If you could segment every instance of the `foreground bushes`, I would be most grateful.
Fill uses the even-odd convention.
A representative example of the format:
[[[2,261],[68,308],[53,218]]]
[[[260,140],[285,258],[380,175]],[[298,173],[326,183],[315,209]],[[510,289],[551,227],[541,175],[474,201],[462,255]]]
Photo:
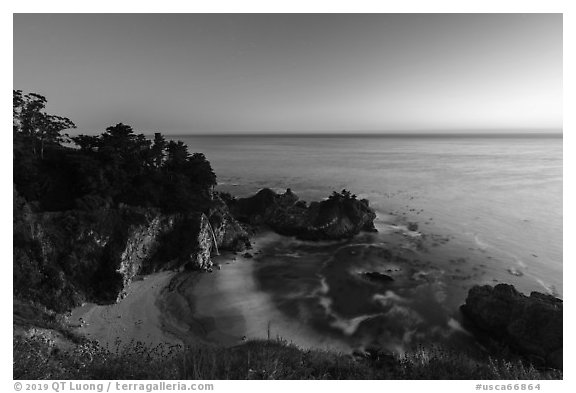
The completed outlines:
[[[467,355],[437,348],[423,348],[404,357],[360,358],[318,350],[303,350],[279,340],[253,341],[231,348],[203,345],[184,348],[177,346],[162,345],[151,347],[134,342],[121,346],[119,342],[115,348],[103,348],[93,343],[84,343],[65,353],[43,336],[31,337],[16,336],[14,340],[14,379],[189,379],[200,380],[217,379],[221,380],[236,379],[433,379],[562,379],[562,372],[552,370],[537,370],[518,361],[514,362],[489,358],[478,360]]]

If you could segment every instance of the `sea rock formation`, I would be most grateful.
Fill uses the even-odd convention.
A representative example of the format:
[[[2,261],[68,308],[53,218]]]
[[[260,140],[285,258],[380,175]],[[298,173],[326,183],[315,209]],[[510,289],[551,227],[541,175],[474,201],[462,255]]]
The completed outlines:
[[[251,197],[228,201],[232,213],[238,220],[254,225],[265,224],[278,233],[283,235],[294,236],[303,240],[334,240],[352,237],[362,231],[376,231],[373,222],[376,217],[374,210],[369,207],[369,203],[366,199],[358,200],[356,196],[345,190],[340,193],[335,192],[325,200],[308,204],[300,199],[288,188],[283,195],[266,188]]]
[[[476,286],[470,289],[465,303],[461,308],[461,312],[465,317],[467,325],[479,338],[492,338],[504,344],[537,364],[562,369],[563,319],[563,301],[553,296],[537,292],[532,292],[529,297],[517,291],[512,285],[500,284],[493,287],[488,285],[482,286]]]

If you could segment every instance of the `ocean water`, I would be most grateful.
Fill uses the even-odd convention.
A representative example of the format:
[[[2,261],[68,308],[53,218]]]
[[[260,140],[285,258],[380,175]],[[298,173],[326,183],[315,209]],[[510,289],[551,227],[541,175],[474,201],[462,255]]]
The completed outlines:
[[[463,327],[458,308],[464,301],[469,288],[477,284],[511,283],[521,292],[540,291],[562,297],[562,138],[556,137],[296,137],[186,137],[172,137],[183,140],[192,152],[204,152],[218,176],[219,189],[241,197],[251,195],[265,186],[280,191],[288,188],[307,201],[325,198],[333,191],[345,188],[368,200],[377,213],[378,234],[362,234],[348,242],[311,243],[285,238],[272,242],[253,264],[254,287],[268,295],[285,316],[353,348],[377,345],[401,352],[410,342],[450,340],[460,345],[469,339]],[[368,282],[362,274],[369,271],[385,272],[395,278],[392,284]],[[408,231],[407,223],[417,223],[417,231]]]

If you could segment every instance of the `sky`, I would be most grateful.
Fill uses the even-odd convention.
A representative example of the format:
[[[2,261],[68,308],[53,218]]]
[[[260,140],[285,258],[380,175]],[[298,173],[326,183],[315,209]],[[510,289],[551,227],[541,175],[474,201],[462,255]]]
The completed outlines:
[[[132,125],[137,132],[175,134],[344,133],[475,132],[562,132],[562,14],[14,14],[14,88],[44,95],[48,100],[47,112],[70,117],[78,127],[78,133],[95,134],[118,122]]]

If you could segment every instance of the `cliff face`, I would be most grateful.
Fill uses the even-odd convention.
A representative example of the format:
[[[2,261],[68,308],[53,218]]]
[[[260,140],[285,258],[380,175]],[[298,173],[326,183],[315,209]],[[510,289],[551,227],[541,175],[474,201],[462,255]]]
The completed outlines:
[[[209,269],[212,265],[212,262],[210,258],[212,250],[214,246],[212,231],[208,218],[202,213],[198,219],[198,233],[192,238],[196,245],[194,249],[188,251],[189,255],[188,267],[195,270]]]
[[[216,204],[210,213],[209,221],[213,230],[215,239],[219,249],[234,251],[242,251],[247,248],[250,248],[250,237],[248,233],[231,214],[226,205],[219,196],[215,197]]]
[[[224,219],[213,225],[204,213],[166,215],[154,209],[144,209],[128,207],[95,211],[74,211],[34,213],[30,207],[16,196],[14,214],[14,282],[15,294],[21,298],[35,301],[59,312],[65,311],[86,301],[101,303],[112,303],[123,297],[125,289],[137,274],[146,274],[169,269],[207,269],[212,266],[211,255],[215,238],[220,249],[235,249],[248,240],[247,234],[223,207],[219,212]]]
[[[104,303],[114,302],[122,294],[124,289],[141,269],[146,260],[156,248],[159,235],[174,228],[174,217],[162,217],[158,212],[126,209],[110,209],[93,212],[73,211],[46,213],[29,213],[14,225],[19,227],[18,234],[19,239],[14,242],[14,254],[24,254],[23,258],[14,258],[15,290],[25,297],[39,302],[56,311],[64,311],[85,301]],[[37,250],[33,253],[25,252],[28,250]],[[27,275],[30,283],[24,282]]]
[[[122,287],[118,296],[123,297],[125,288],[129,285],[135,275],[139,274],[142,270],[144,262],[155,252],[158,246],[158,240],[161,234],[173,230],[176,219],[172,216],[164,217],[159,214],[153,214],[147,218],[145,223],[129,227],[125,245],[119,257],[119,268],[115,271],[122,276]]]

